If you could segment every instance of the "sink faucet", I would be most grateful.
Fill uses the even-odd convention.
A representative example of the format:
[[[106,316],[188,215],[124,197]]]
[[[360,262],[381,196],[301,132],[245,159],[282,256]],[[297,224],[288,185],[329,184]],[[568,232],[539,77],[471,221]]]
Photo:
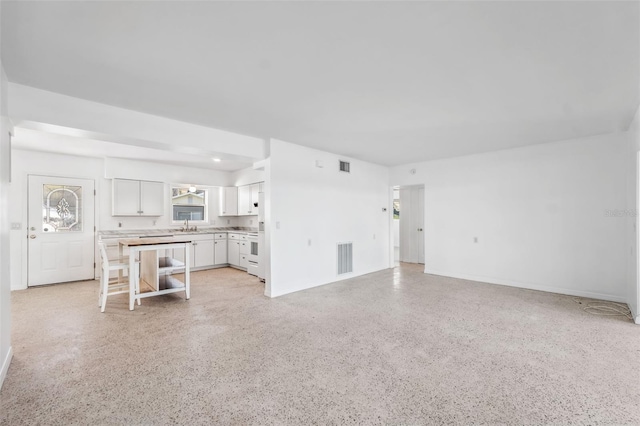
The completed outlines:
[[[181,227],[181,231],[186,232],[193,231],[197,231],[197,226],[195,226],[191,228],[189,226],[189,219],[185,219],[184,225],[186,226],[182,228]]]

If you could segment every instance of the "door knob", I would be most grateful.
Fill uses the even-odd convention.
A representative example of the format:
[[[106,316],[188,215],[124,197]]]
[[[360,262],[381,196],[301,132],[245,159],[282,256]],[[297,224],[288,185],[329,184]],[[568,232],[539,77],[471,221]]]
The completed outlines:
[[[422,228],[418,228],[418,231],[423,231],[423,229]]]
[[[31,227],[30,229],[31,231],[35,231],[37,229],[35,227]]]
[[[29,238],[34,239],[36,238],[36,235],[32,234],[29,236]]]

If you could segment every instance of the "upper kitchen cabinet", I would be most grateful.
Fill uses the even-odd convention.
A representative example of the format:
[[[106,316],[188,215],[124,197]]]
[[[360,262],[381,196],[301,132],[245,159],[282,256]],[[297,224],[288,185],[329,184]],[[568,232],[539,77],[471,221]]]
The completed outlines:
[[[238,216],[238,197],[239,193],[237,187],[221,187],[220,190],[220,216]]]
[[[238,187],[238,215],[258,215],[258,209],[260,183],[255,184],[242,186]]]
[[[164,183],[160,182],[143,181],[123,179],[113,179],[113,216],[160,216],[164,215]]]

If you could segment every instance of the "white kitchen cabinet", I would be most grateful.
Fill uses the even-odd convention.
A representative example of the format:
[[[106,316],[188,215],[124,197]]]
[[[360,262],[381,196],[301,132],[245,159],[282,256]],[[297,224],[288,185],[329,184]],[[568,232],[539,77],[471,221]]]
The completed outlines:
[[[221,187],[220,190],[220,216],[238,216],[238,187]]]
[[[242,186],[238,187],[238,216],[250,215],[252,211],[251,204],[251,185]]]
[[[215,264],[214,257],[214,242],[213,238],[205,240],[194,241],[194,267],[202,267],[211,266]]]
[[[215,233],[214,236],[214,264],[217,265],[228,264],[228,252],[227,233]]]
[[[259,194],[260,190],[260,183],[251,185],[251,214],[253,215],[257,215],[258,213]]]
[[[239,254],[240,254],[239,265],[242,268],[247,269],[248,267],[248,256],[250,252],[250,242],[245,239],[244,239],[240,241]]]
[[[258,215],[258,209],[259,193],[260,183],[255,184],[242,186],[238,187],[238,216],[249,215]]]
[[[121,179],[113,179],[112,186],[112,216],[162,216],[164,213],[164,184],[161,182],[157,182]]]
[[[228,263],[233,266],[240,267],[240,240],[228,239]]]
[[[164,215],[165,209],[165,186],[162,182],[140,181],[140,208],[142,216],[160,216]]]
[[[189,254],[189,260],[190,258],[189,265],[192,269],[193,268],[195,263],[195,246],[192,244],[188,244]],[[180,248],[181,249],[174,249],[173,252],[173,258],[180,261],[181,262],[185,262],[184,249]]]
[[[214,234],[202,234],[198,235],[192,235],[193,243],[189,245],[190,255],[190,267],[197,268],[209,267],[214,265]],[[184,249],[176,249],[173,254],[173,258],[184,262]]]

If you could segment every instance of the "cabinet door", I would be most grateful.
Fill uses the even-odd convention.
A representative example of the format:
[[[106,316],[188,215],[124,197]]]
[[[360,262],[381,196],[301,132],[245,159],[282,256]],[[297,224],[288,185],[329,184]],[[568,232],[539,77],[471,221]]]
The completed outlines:
[[[249,185],[238,187],[238,214],[239,216],[252,214],[251,203],[251,186]]]
[[[221,187],[220,190],[220,216],[238,216],[238,187]]]
[[[160,216],[164,215],[165,209],[165,186],[163,182],[140,181],[140,211],[142,216]]]
[[[201,240],[194,243],[195,247],[194,260],[194,267],[198,267],[211,266],[214,264],[214,240],[213,239],[209,240]]]
[[[239,266],[246,269],[248,268],[248,255],[244,254],[242,254],[240,255]]]
[[[254,184],[250,186],[251,204],[250,206],[251,210],[251,214],[253,215],[257,215],[258,213],[259,191],[260,193],[260,184]]]
[[[138,216],[140,209],[140,182],[136,180],[113,179],[112,186],[113,184],[113,199],[112,212],[113,216]]]
[[[230,263],[228,262],[227,247],[227,240],[220,239],[215,241],[214,246],[214,265],[218,265]]]
[[[235,266],[240,266],[240,242],[236,241],[228,240],[228,263]]]
[[[241,255],[246,255],[250,253],[250,244],[248,241],[244,240],[240,242],[240,249],[239,251]]]
[[[180,248],[175,248],[177,249],[173,249],[173,258],[182,262],[184,262],[184,249]],[[187,247],[189,250],[190,263],[190,267],[194,267],[195,265],[195,253],[195,248],[193,244],[188,244]]]

